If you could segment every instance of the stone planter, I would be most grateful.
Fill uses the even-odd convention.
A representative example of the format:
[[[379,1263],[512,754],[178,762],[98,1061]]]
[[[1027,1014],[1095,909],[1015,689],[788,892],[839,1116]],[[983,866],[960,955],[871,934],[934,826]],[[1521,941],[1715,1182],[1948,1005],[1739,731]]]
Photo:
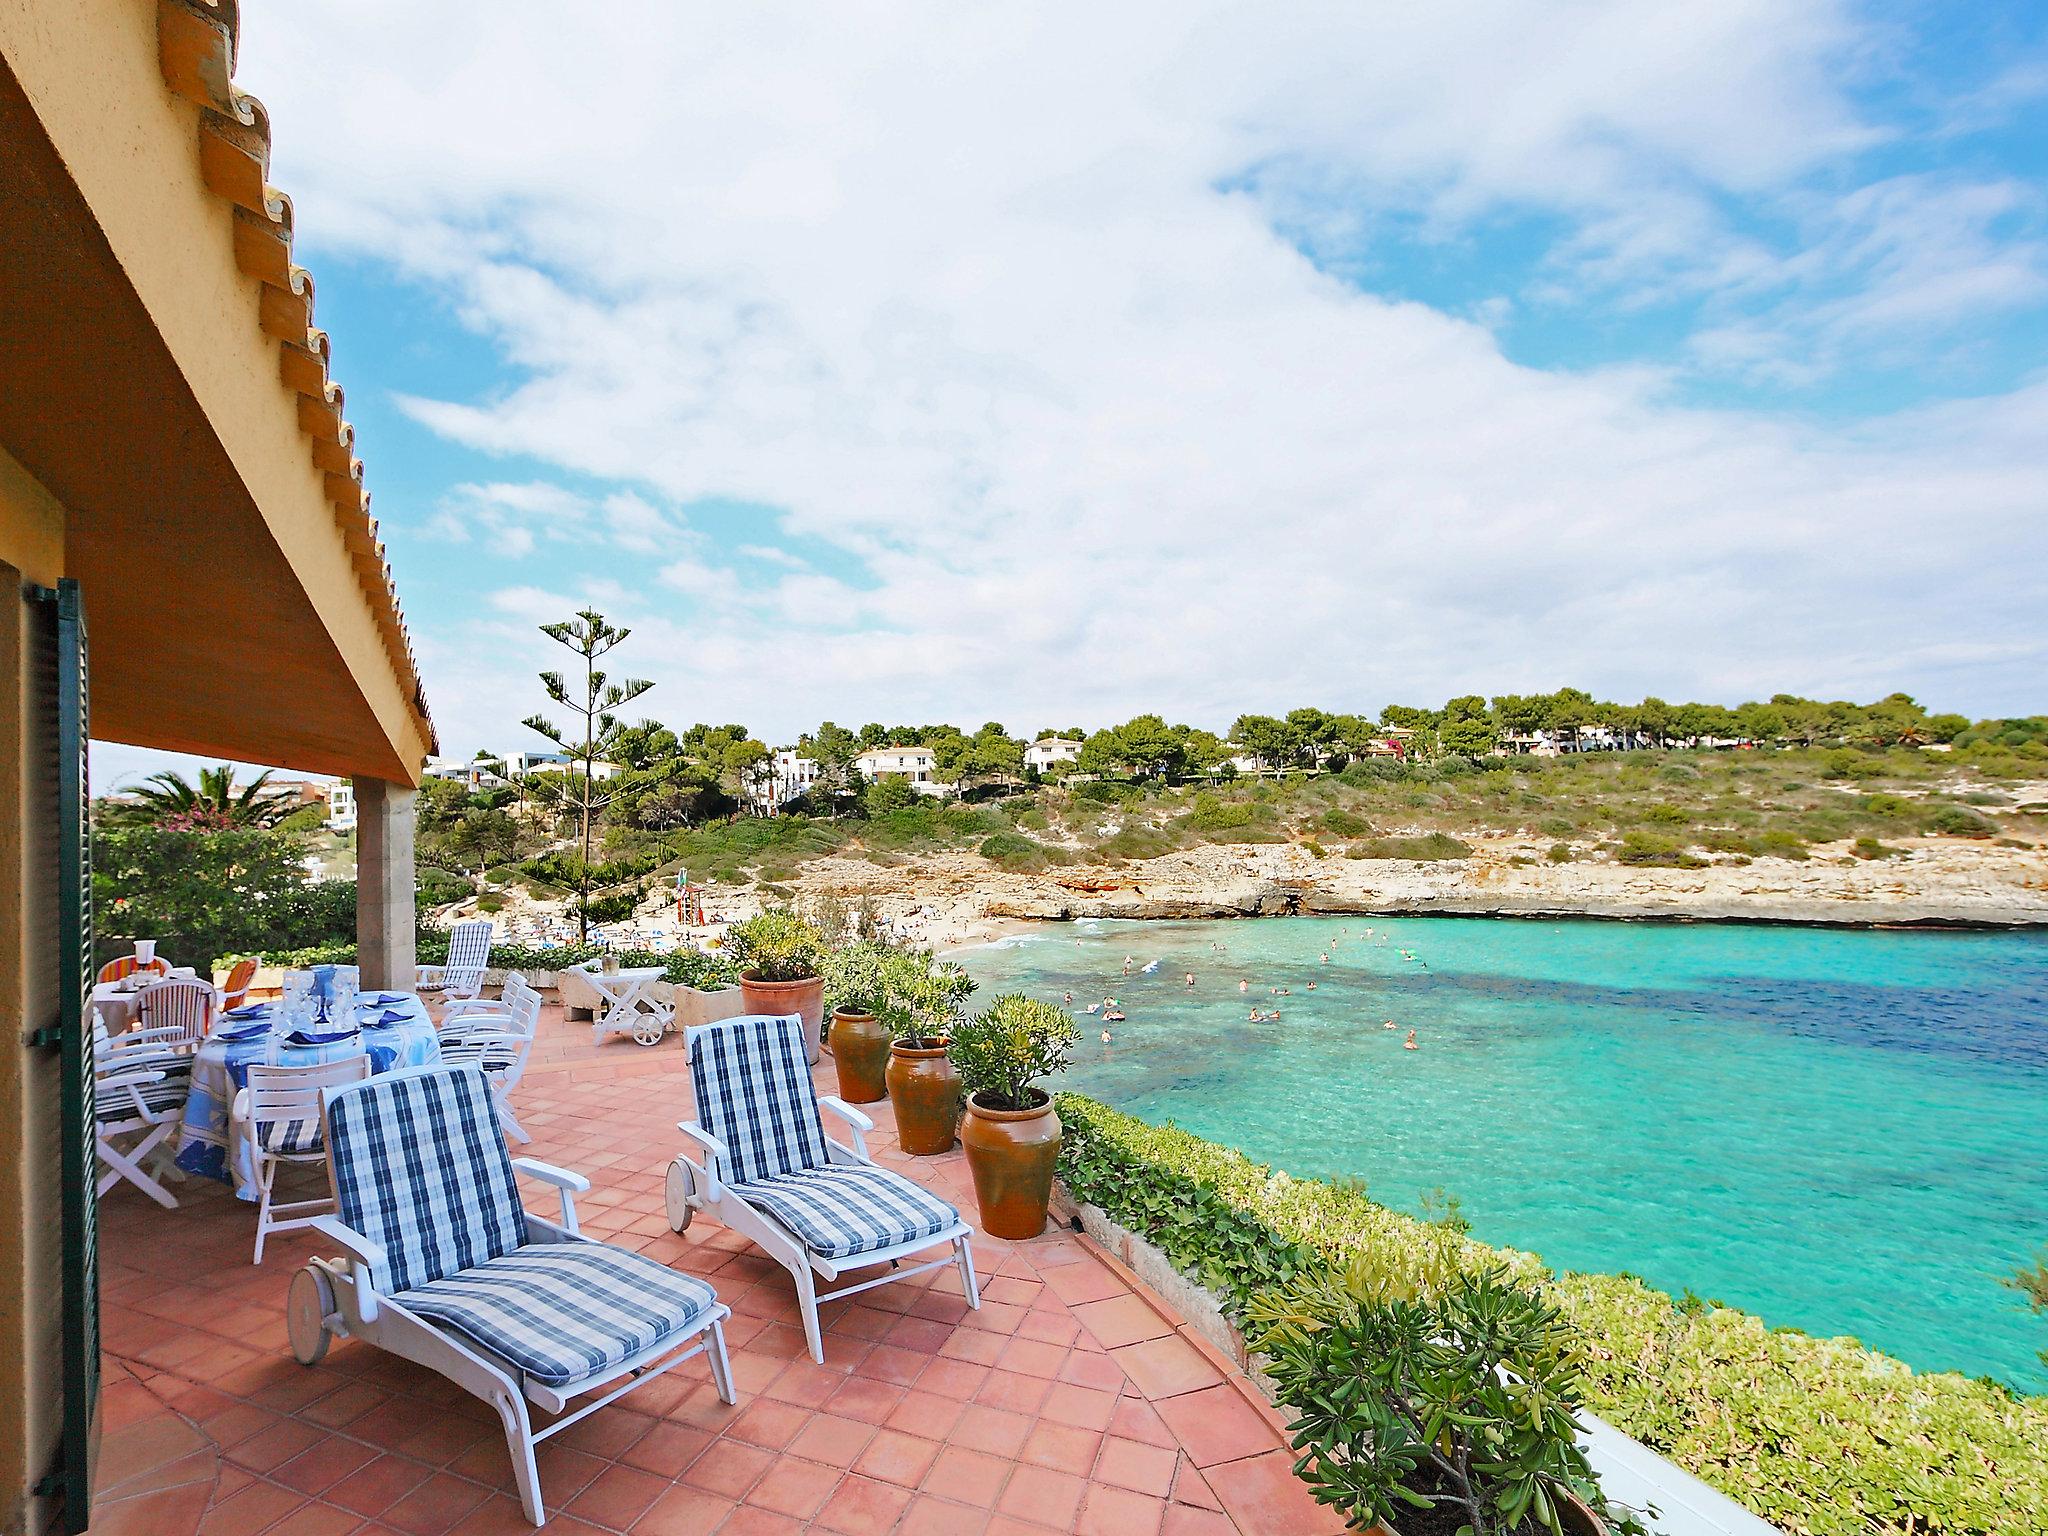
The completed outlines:
[[[742,988],[738,984],[709,989],[672,985],[675,1024],[680,1030],[739,1016],[750,1011]]]
[[[820,1060],[823,1017],[823,978],[815,976],[787,982],[761,981],[748,972],[742,974],[740,986],[743,993],[746,1012],[776,1016],[800,1014],[805,1024],[806,1061],[814,1065]]]
[[[869,1014],[842,1009],[833,1012],[828,1041],[835,1061],[840,1097],[851,1104],[873,1103],[887,1097],[886,1070],[891,1052],[892,1036]]]
[[[978,1096],[969,1096],[961,1137],[976,1190],[982,1228],[991,1236],[1013,1240],[1035,1239],[1043,1230],[1063,1131],[1050,1097],[1034,1108],[1009,1112],[984,1106]]]
[[[947,1055],[948,1040],[942,1037],[929,1047],[912,1047],[899,1042],[892,1045],[885,1077],[888,1095],[896,1115],[900,1148],[908,1155],[937,1156],[952,1149],[960,1113],[961,1087],[958,1075]]]

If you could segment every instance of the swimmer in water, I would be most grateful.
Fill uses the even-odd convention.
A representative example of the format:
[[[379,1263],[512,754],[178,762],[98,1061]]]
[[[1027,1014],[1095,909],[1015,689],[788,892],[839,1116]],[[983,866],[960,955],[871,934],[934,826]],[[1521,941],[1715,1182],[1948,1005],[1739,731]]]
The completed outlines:
[[[1314,990],[1318,984],[1312,980],[1306,983],[1307,990]]]
[[[1071,991],[1067,991],[1063,993],[1063,1002],[1065,1006],[1072,1007],[1074,1000],[1073,995]]]
[[[1107,1045],[1110,1044],[1112,1039],[1111,1032],[1105,1028],[1101,1033],[1100,1037],[1103,1044]]]
[[[1320,959],[1320,963],[1327,965],[1330,959],[1329,954],[1326,952],[1321,954]]]
[[[1394,1030],[1397,1026],[1393,1020],[1390,1018],[1384,1021],[1383,1027],[1388,1030]]]
[[[1248,992],[1248,979],[1241,978],[1239,984],[1239,988],[1241,995]]]
[[[1191,971],[1185,974],[1185,983],[1188,988],[1192,989],[1196,984],[1196,977],[1194,972]]]
[[[1403,1048],[1409,1050],[1415,1050],[1419,1049],[1416,1038],[1416,1031],[1411,1029],[1403,1043]]]

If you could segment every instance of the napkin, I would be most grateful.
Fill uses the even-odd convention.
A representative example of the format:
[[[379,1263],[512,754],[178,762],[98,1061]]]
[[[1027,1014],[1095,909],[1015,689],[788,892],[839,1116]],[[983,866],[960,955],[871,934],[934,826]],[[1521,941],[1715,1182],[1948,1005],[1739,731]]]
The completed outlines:
[[[247,1020],[267,1017],[272,1006],[266,1002],[246,1005],[226,1011],[222,1017],[229,1019]]]
[[[359,1002],[385,1005],[402,1003],[409,1000],[409,994],[394,992],[373,992],[359,996]]]
[[[341,1042],[356,1037],[359,1032],[352,1028],[340,1032],[315,1034],[300,1030],[292,1033],[286,1037],[288,1044],[307,1047],[322,1046]]]
[[[220,1029],[215,1032],[216,1038],[229,1043],[240,1043],[269,1035],[271,1027],[268,1020],[260,1020],[252,1025],[245,1025],[238,1028]]]
[[[388,1009],[366,1022],[382,1027],[393,1026],[407,1021],[410,1016],[407,1011],[400,1009]]]

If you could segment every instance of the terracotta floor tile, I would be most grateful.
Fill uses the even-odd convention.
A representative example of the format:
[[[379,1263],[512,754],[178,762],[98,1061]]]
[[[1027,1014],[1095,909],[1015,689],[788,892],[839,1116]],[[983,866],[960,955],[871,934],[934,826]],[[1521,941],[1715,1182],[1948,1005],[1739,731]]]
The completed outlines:
[[[634,1536],[702,1536],[736,1509],[736,1501],[693,1487],[678,1484],[663,1493],[633,1527]]]
[[[1114,1415],[1117,1399],[1115,1394],[1057,1382],[1051,1388],[1041,1408],[1041,1416],[1054,1422],[1084,1429],[1100,1431],[1108,1428]]]
[[[379,1516],[401,1497],[419,1486],[432,1474],[432,1469],[420,1463],[387,1454],[376,1454],[373,1459],[350,1473],[328,1489],[322,1497],[363,1517]]]
[[[896,1522],[914,1497],[909,1489],[891,1483],[858,1476],[845,1478],[819,1512],[815,1527],[849,1536],[883,1536]]]
[[[1166,1497],[1172,1492],[1178,1457],[1172,1450],[1112,1435],[1105,1438],[1095,1472],[1096,1480],[1153,1496]]]
[[[1076,1529],[1080,1536],[1155,1536],[1161,1525],[1166,1507],[1164,1500],[1097,1483],[1089,1489]]]
[[[1166,1335],[1174,1331],[1173,1325],[1160,1316],[1143,1298],[1129,1294],[1075,1306],[1074,1315],[1083,1327],[1106,1348],[1113,1349]]]
[[[690,1463],[709,1446],[712,1436],[691,1426],[665,1421],[659,1423],[626,1451],[621,1459],[626,1464],[671,1481],[679,1478]]]
[[[1342,1520],[1314,1502],[1306,1487],[1293,1475],[1291,1454],[1283,1449],[1206,1469],[1204,1474],[1227,1515],[1243,1536],[1327,1536],[1342,1529]]]
[[[993,1507],[1013,1464],[1006,1459],[956,1446],[945,1446],[922,1484],[924,1492],[985,1510]]]
[[[1154,1406],[1199,1468],[1256,1455],[1277,1447],[1279,1440],[1269,1423],[1231,1386],[1224,1384],[1164,1399]]]
[[[270,1475],[276,1482],[310,1496],[319,1495],[379,1457],[377,1450],[360,1442],[334,1436],[316,1444],[273,1470]]]
[[[938,1442],[890,1429],[885,1429],[878,1432],[853,1466],[856,1473],[915,1489],[921,1482],[942,1448]]]
[[[1089,1485],[1079,1476],[1038,1466],[1026,1465],[1015,1468],[997,1503],[998,1511],[1016,1518],[1033,1521],[1058,1529],[1065,1529],[1073,1523]]]
[[[777,1461],[746,1496],[747,1503],[800,1520],[807,1520],[816,1513],[844,1476],[840,1469],[786,1455]]]
[[[877,1432],[874,1424],[829,1413],[815,1414],[788,1446],[789,1454],[843,1469],[851,1466]]]
[[[897,1536],[981,1536],[989,1524],[988,1511],[928,1496],[921,1496],[913,1500],[898,1528]]]
[[[442,1536],[485,1499],[489,1491],[481,1485],[438,1472],[384,1511],[379,1518],[382,1523],[412,1536]],[[543,1481],[544,1496],[550,1494]]]
[[[968,1406],[947,1438],[949,1443],[1013,1459],[1017,1456],[1033,1426],[1033,1420],[1026,1415],[977,1404]]]
[[[1223,1378],[1202,1354],[1180,1337],[1170,1335],[1110,1351],[1110,1357],[1120,1366],[1139,1391],[1153,1401],[1218,1384]]]
[[[669,1480],[624,1465],[614,1464],[599,1474],[591,1484],[562,1506],[566,1513],[603,1526],[624,1530],[629,1528],[669,1486]]]
[[[766,1450],[729,1439],[713,1442],[684,1473],[680,1481],[738,1502],[775,1461],[775,1455]]]
[[[1168,1506],[1160,1528],[1161,1536],[1237,1536],[1237,1529],[1228,1517],[1218,1512],[1175,1503]]]
[[[1034,1426],[1019,1453],[1020,1461],[1082,1476],[1088,1475],[1094,1466],[1103,1436],[1094,1431],[1061,1424],[1048,1420],[1040,1420]]]

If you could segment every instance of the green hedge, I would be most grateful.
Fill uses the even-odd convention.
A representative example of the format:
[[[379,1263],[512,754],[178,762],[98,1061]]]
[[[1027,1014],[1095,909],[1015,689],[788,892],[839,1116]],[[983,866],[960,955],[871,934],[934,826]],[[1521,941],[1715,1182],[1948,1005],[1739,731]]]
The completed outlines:
[[[606,954],[605,947],[594,944],[547,947],[498,943],[491,951],[489,962],[492,969],[554,972]],[[288,968],[301,968],[318,964],[354,964],[357,958],[355,944],[323,945],[264,953],[267,964]],[[420,964],[444,964],[447,958],[448,934],[441,931],[422,932],[417,942],[416,957]],[[621,964],[632,968],[665,965],[669,956],[648,951],[618,951]],[[229,956],[215,962],[217,970],[232,962]]]
[[[1588,1349],[1587,1406],[1787,1532],[1803,1536],[2012,1536],[2039,1531],[2048,1502],[2048,1397],[2020,1397],[1994,1383],[1947,1373],[1920,1373],[1846,1339],[1817,1339],[1690,1296],[1682,1303],[1628,1276],[1549,1272],[1535,1256],[1461,1240],[1467,1258],[1505,1263],[1513,1275],[1544,1290],[1577,1328]],[[1280,1173],[1172,1127],[1156,1127],[1069,1093],[1058,1100],[1066,1135],[1059,1169],[1070,1191],[1155,1243],[1177,1267],[1218,1293],[1235,1317],[1256,1291],[1309,1264],[1340,1262],[1369,1249],[1382,1264],[1416,1263],[1442,1239],[1422,1222],[1373,1203],[1358,1191]]]

